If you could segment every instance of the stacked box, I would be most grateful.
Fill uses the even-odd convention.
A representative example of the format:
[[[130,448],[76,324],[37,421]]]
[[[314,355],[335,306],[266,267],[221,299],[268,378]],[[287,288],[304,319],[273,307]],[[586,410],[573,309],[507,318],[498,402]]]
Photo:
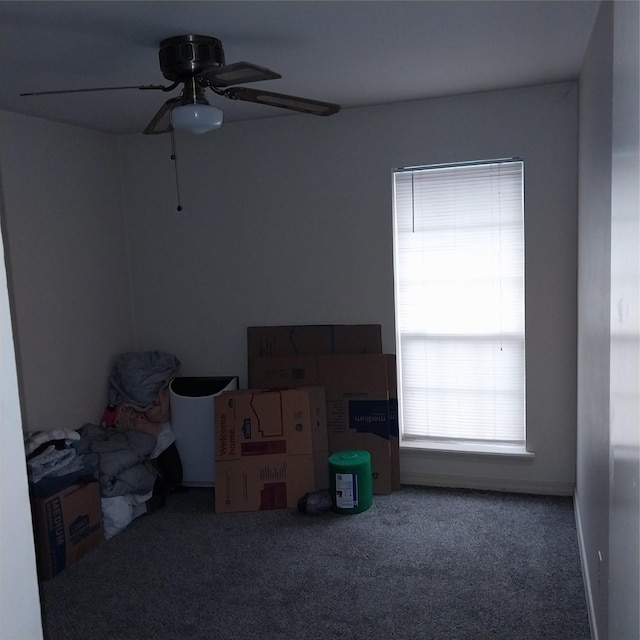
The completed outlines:
[[[32,498],[32,506],[34,533],[38,573],[41,579],[52,578],[99,544],[103,538],[101,505],[99,484],[96,480],[85,483],[77,483],[45,498]]]
[[[302,335],[304,327],[252,327],[248,328],[249,376],[249,387],[271,389],[297,388],[310,385],[323,387],[326,392],[328,445],[330,454],[340,450],[354,448],[367,450],[371,454],[374,494],[387,494],[400,487],[399,457],[399,435],[397,415],[397,386],[395,355],[382,353],[379,325],[339,325],[331,329],[322,325],[309,326],[308,336],[315,335],[315,340],[305,341],[304,354],[291,354],[291,343],[282,338],[287,335]],[[327,339],[321,340],[318,327],[324,327],[329,333],[340,334],[340,355],[334,350],[323,353],[328,343]],[[356,352],[363,345],[367,345],[371,351]],[[261,344],[270,346],[262,350],[258,349]],[[302,349],[301,343],[296,346]]]
[[[294,388],[305,385],[318,385],[325,389],[327,408],[327,430],[329,454],[346,449],[365,449],[371,454],[374,494],[387,494],[399,488],[399,447],[397,413],[397,397],[395,389],[395,357],[391,354],[271,357],[252,359],[250,384],[251,388]]]
[[[253,326],[247,328],[248,358],[278,356],[371,353],[382,353],[381,325],[305,325],[273,326]]]
[[[307,493],[328,487],[328,453],[326,419],[326,401],[324,388],[312,387],[271,391],[245,390],[225,392],[215,398],[215,442],[216,513],[263,510],[296,507],[298,500]]]
[[[362,449],[370,452],[374,494],[387,494],[393,491],[391,464],[392,453],[391,442],[392,428],[387,371],[387,356],[382,354],[365,355],[318,356],[318,373],[320,382],[325,388],[327,400],[327,424],[330,452],[351,449]]]

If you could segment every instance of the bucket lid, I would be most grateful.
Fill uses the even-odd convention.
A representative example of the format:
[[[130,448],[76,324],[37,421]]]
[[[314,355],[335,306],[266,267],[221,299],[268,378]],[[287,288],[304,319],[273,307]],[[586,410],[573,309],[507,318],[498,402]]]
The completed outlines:
[[[333,453],[329,458],[329,463],[332,464],[342,466],[355,466],[370,462],[370,453],[365,450],[344,450]]]

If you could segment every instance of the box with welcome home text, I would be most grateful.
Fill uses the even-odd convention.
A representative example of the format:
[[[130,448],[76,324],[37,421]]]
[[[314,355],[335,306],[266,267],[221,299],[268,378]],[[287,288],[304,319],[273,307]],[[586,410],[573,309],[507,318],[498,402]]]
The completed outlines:
[[[307,493],[328,487],[328,456],[325,391],[322,387],[267,391],[251,389],[225,392],[215,398],[215,437],[216,513],[263,510],[296,507],[299,499]]]

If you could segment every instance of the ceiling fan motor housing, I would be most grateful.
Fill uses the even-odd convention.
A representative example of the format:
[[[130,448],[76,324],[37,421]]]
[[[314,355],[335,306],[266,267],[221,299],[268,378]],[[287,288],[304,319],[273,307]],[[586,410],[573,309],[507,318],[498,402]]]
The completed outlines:
[[[195,35],[187,35],[174,37],[164,40],[160,43],[159,58],[161,70],[165,78],[173,82],[196,76],[213,69],[224,66],[224,53],[221,41],[214,37]]]

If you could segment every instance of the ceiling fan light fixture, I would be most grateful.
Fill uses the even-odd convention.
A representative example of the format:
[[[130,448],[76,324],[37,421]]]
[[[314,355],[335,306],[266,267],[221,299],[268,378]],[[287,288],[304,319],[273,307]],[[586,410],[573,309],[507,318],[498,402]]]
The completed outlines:
[[[221,41],[210,36],[194,35],[183,35],[163,40],[160,44],[159,56],[160,68],[164,77],[171,81],[171,85],[136,85],[33,92],[19,95],[31,96],[98,91],[110,91],[127,89],[172,91],[183,84],[181,95],[167,99],[154,115],[143,131],[145,135],[170,133],[177,129],[193,134],[203,134],[219,128],[223,125],[223,111],[209,104],[205,96],[205,90],[210,89],[219,96],[230,99],[267,105],[319,116],[329,116],[340,111],[340,105],[306,98],[259,90],[233,85],[281,78],[280,74],[269,69],[246,61],[226,64]]]
[[[209,104],[189,103],[174,108],[171,112],[171,121],[173,128],[181,131],[185,131],[192,134],[202,134],[220,128],[223,123],[223,110]]]

